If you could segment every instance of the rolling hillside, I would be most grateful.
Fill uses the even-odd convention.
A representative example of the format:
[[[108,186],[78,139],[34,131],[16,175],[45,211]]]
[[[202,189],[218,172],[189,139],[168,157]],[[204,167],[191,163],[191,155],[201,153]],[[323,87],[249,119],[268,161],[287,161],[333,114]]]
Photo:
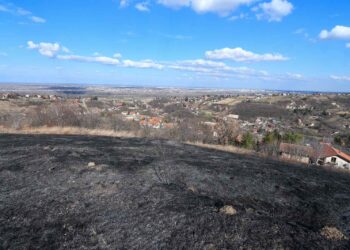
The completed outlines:
[[[0,135],[0,248],[5,249],[260,249],[306,249],[350,249],[350,175],[314,168],[308,168],[250,156],[232,154],[173,142],[132,138],[127,139],[102,137],[32,135]]]

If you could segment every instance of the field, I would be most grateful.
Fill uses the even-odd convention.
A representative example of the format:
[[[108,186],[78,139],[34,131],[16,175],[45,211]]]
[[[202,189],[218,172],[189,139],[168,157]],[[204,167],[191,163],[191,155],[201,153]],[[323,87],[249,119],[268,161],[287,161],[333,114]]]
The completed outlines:
[[[259,249],[350,249],[350,175],[321,168],[294,165],[248,155],[235,154],[162,140],[153,140],[138,138],[117,138],[74,135],[4,135],[0,136],[0,248],[5,249]],[[223,210],[226,206],[232,206],[231,213]]]

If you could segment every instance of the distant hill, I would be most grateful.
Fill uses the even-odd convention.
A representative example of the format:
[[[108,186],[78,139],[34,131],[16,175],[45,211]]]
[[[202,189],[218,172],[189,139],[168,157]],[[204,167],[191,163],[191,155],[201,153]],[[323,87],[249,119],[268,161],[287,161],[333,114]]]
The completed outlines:
[[[308,168],[250,156],[240,155],[171,142],[136,138],[127,139],[103,137],[42,135],[0,135],[0,249],[262,249],[350,249],[350,175],[314,167]]]

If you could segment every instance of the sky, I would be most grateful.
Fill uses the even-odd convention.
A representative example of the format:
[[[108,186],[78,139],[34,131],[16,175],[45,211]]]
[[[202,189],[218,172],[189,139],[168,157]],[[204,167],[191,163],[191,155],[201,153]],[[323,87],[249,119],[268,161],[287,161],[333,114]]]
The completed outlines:
[[[206,88],[224,88],[328,91],[350,91],[350,0],[160,0],[0,0],[0,82],[6,83],[99,84],[112,84],[119,85]]]

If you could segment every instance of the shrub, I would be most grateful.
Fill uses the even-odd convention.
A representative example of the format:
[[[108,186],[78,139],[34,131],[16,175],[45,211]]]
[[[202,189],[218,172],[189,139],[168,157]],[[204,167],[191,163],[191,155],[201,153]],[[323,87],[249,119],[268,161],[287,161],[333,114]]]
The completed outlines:
[[[34,112],[30,114],[31,125],[34,127],[43,126],[61,126],[59,127],[68,126],[80,126],[80,122],[78,118],[77,111],[73,107],[60,103],[56,103],[46,106],[37,106],[34,110]]]
[[[290,143],[300,143],[303,139],[303,135],[296,133],[292,132],[288,132],[284,134],[282,138],[283,142]]]
[[[244,134],[243,137],[242,141],[241,146],[247,149],[253,149],[255,145],[254,139],[251,133],[248,132]]]
[[[282,136],[281,136],[277,130],[276,130],[272,132],[268,132],[263,139],[263,142],[266,144],[271,144],[281,141]]]

